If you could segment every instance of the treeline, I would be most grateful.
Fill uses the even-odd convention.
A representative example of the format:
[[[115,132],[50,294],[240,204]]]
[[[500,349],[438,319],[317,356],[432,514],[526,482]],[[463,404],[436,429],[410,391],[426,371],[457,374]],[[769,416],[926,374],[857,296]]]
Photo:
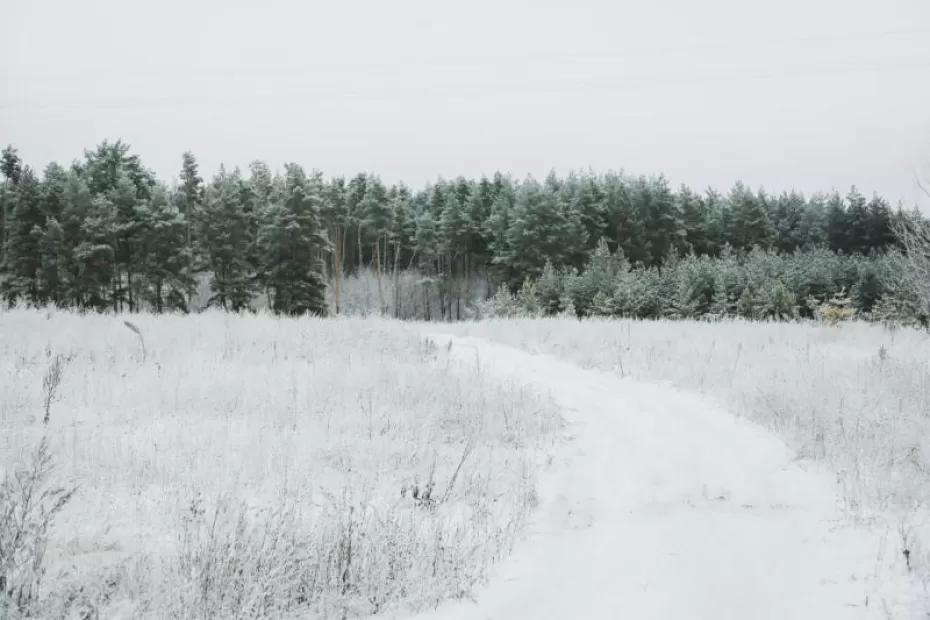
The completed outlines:
[[[428,318],[463,319],[476,277],[494,289],[501,283],[515,292],[528,280],[545,279],[546,272],[582,273],[596,247],[625,261],[628,273],[660,273],[679,256],[733,259],[757,249],[783,255],[816,248],[838,255],[878,256],[894,243],[893,221],[901,215],[879,196],[866,197],[853,187],[844,197],[835,192],[806,197],[796,191],[772,196],[737,183],[725,194],[672,188],[664,177],[631,176],[623,173],[550,175],[544,180],[516,180],[502,174],[475,179],[440,180],[414,192],[403,184],[387,185],[373,174],[328,178],[290,163],[279,173],[257,160],[245,171],[223,169],[207,182],[201,177],[193,154],[183,154],[178,181],[170,186],[156,179],[126,144],[104,142],[68,167],[50,163],[41,175],[23,164],[16,150],[8,146],[2,154],[0,291],[6,300],[98,310],[191,310],[198,280],[209,282],[208,304],[232,310],[250,309],[260,302],[286,314],[340,312],[344,279],[363,270],[376,274],[378,311],[394,313],[399,303],[389,295],[402,272],[416,272],[438,301]]]
[[[757,248],[745,254],[737,254],[727,249],[718,257],[690,255],[672,258],[659,267],[632,265],[620,254],[611,253],[603,241],[593,254],[583,270],[546,266],[539,278],[529,279],[515,292],[503,286],[493,297],[478,305],[478,315],[485,317],[545,316],[553,315],[618,317],[653,319],[713,319],[739,317],[755,320],[786,320],[806,318],[835,322],[855,317],[912,325],[927,325],[928,319],[922,301],[914,291],[902,285],[897,274],[903,267],[899,253],[843,256],[823,248],[802,250],[783,254]]]

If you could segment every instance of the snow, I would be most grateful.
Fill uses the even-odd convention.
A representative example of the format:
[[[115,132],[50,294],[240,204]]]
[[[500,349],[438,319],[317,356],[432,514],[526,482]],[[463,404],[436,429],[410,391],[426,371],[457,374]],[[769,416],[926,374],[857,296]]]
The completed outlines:
[[[784,443],[755,424],[723,412],[702,397],[661,384],[639,382],[602,371],[584,369],[546,355],[533,355],[476,338],[430,335],[439,344],[450,346],[458,360],[527,384],[552,396],[568,421],[566,449],[540,479],[540,505],[523,542],[496,568],[488,586],[474,593],[474,600],[450,602],[418,617],[440,619],[583,618],[804,619],[918,617],[918,582],[909,580],[898,549],[888,542],[888,533],[843,519],[832,475],[822,466],[797,459]]]

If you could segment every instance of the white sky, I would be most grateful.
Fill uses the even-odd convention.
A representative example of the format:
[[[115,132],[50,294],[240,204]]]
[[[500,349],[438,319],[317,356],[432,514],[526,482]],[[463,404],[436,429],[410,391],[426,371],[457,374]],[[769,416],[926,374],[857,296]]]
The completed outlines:
[[[666,174],[673,182],[727,189],[736,178],[772,191],[858,187],[912,204],[918,197],[913,171],[921,164],[930,171],[930,0],[586,0],[575,2],[393,0],[324,2],[303,1],[81,0],[0,0],[0,142],[16,144],[27,162],[40,168],[53,159],[65,164],[104,138],[124,138],[163,179],[175,177],[183,150],[193,150],[205,173],[263,158],[275,167],[292,160],[332,175],[370,171],[417,186],[438,176],[475,175],[500,169],[519,176],[580,168]]]

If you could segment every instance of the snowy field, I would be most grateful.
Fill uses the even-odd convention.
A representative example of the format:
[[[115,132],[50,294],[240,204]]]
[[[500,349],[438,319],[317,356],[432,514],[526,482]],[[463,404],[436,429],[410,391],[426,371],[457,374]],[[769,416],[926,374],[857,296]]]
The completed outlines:
[[[821,504],[819,515],[860,544],[858,569],[851,559],[845,576],[824,578],[826,582],[860,581],[860,598],[850,598],[843,607],[860,612],[851,617],[927,617],[930,610],[930,337],[926,333],[858,323],[830,326],[809,324],[726,322],[577,321],[573,319],[525,319],[456,325],[455,333],[493,341],[579,367],[599,370],[599,385],[617,388],[616,407],[625,415],[647,415],[647,429],[639,429],[639,445],[655,445],[655,452],[670,460],[695,449],[722,457],[713,467],[740,467],[740,460],[727,459],[727,452],[742,453],[748,472],[753,466],[753,450],[762,460],[772,448],[726,432],[687,436],[702,424],[714,424],[715,415],[751,422],[785,447],[791,464],[828,479],[805,494],[801,483],[792,484],[798,503]],[[764,614],[756,607],[750,617],[847,617],[838,611],[814,606],[797,608],[789,614]],[[701,480],[688,475],[687,460],[679,463],[679,502],[689,504],[687,496]],[[855,542],[832,543],[817,551],[821,559],[832,554],[841,567]],[[559,391],[570,382],[553,377],[539,387],[563,402],[585,397]],[[758,478],[749,495],[771,491],[770,506],[781,506],[779,484]],[[775,564],[786,560],[777,550],[787,542],[775,537],[769,550]],[[790,599],[799,593],[793,589],[781,590],[774,580],[768,592]],[[677,434],[653,421],[659,416],[688,432]],[[610,387],[602,387],[602,396],[584,406],[589,410],[603,404]],[[797,570],[814,557],[795,557]],[[732,502],[731,492],[709,493]],[[745,487],[751,476],[727,487]],[[527,371],[539,377],[546,368]],[[664,481],[653,491],[662,496]],[[674,435],[662,444],[661,435]],[[526,370],[528,362],[514,364]],[[702,457],[690,461],[697,467]]]
[[[401,323],[376,319],[281,319],[266,315],[108,316],[17,310],[0,312],[0,468],[8,476],[0,512],[17,503],[13,480],[23,481],[44,435],[54,464],[47,483],[76,490],[50,528],[43,576],[28,562],[36,553],[27,543],[2,569],[7,587],[27,591],[34,615],[102,617],[276,617],[569,618],[925,618],[930,567],[930,434],[930,338],[922,333],[855,324],[838,327],[791,324],[518,320],[446,325]],[[0,522],[0,548],[10,549],[11,528]]]
[[[510,548],[534,504],[536,473],[558,436],[560,420],[552,403],[512,383],[500,381],[472,364],[451,363],[448,353],[423,340],[415,326],[379,320],[296,320],[211,313],[185,317],[135,315],[123,317],[18,310],[0,313],[0,465],[6,473],[23,469],[44,434],[55,464],[51,482],[78,489],[52,526],[46,557],[48,568],[32,610],[40,617],[78,616],[93,608],[104,618],[147,617],[319,616],[336,618],[434,606],[438,600],[465,595]],[[62,370],[45,425],[44,382],[59,355]],[[6,567],[8,589],[35,581],[30,566]],[[142,338],[123,323],[130,319]]]

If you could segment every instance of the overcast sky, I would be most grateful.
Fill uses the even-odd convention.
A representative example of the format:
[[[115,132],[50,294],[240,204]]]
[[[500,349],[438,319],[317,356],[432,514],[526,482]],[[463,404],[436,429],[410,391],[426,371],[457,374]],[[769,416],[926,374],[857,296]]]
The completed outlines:
[[[583,168],[666,174],[674,183],[727,188],[736,178],[771,191],[847,188],[850,184],[913,204],[918,195],[913,173],[922,161],[930,174],[930,0],[666,0],[549,2],[400,0],[321,2],[302,1],[152,0],[0,1],[0,142],[14,144],[31,165],[70,161],[104,138],[124,138],[163,179],[176,177],[182,151],[193,150],[205,173],[263,158],[275,167],[292,160],[332,175],[369,171],[418,186],[433,178],[507,171],[519,176]]]

